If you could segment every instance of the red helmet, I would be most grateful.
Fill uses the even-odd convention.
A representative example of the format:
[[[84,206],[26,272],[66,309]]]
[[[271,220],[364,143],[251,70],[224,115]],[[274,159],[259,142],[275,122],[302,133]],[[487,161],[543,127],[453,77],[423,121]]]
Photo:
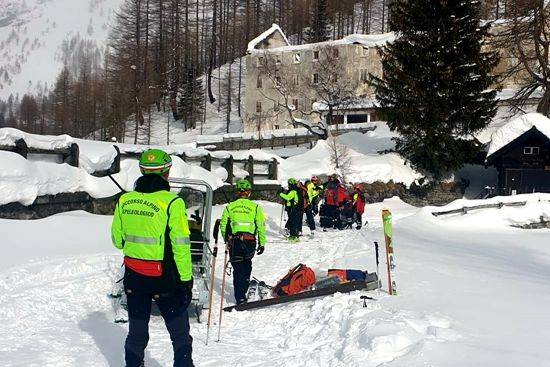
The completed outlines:
[[[315,183],[319,182],[320,180],[318,176],[314,175],[311,177],[311,181]]]

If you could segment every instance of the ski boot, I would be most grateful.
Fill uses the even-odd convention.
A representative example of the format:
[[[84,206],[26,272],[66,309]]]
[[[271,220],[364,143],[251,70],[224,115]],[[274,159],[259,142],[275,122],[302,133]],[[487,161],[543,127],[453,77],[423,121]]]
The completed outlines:
[[[257,297],[258,293],[258,284],[259,284],[257,280],[254,279],[250,281],[249,287],[247,292],[246,299],[249,301],[255,301]]]

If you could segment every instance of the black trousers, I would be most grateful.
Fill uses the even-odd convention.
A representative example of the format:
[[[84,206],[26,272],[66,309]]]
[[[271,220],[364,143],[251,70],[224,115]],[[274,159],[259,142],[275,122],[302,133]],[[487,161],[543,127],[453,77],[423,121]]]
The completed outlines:
[[[303,212],[299,208],[295,206],[287,209],[288,218],[287,222],[285,226],[289,231],[289,235],[292,237],[297,237],[301,231],[302,225],[303,216]]]
[[[315,221],[314,218],[313,207],[311,206],[305,210],[306,220],[307,223],[310,230],[313,231],[316,229]]]
[[[148,327],[151,311],[152,299],[154,299],[159,309],[164,320],[171,339],[174,352],[174,367],[193,367],[192,356],[192,338],[189,333],[190,328],[187,310],[190,301],[181,293],[161,294],[141,293],[126,288],[127,301],[128,303],[129,331],[125,345],[125,358],[127,367],[135,367],[142,366],[144,358],[144,351],[148,343],[149,338]]]
[[[250,280],[252,269],[252,258],[254,257],[256,248],[256,241],[248,240],[241,240],[239,234],[236,234],[231,241],[230,254],[230,261],[233,268],[233,274],[234,296],[237,304],[241,303],[246,301],[246,295],[250,284]]]
[[[250,284],[250,280],[252,269],[252,259],[244,259],[239,261],[231,262],[233,269],[233,274],[234,296],[237,304],[239,304],[246,301],[246,296]]]

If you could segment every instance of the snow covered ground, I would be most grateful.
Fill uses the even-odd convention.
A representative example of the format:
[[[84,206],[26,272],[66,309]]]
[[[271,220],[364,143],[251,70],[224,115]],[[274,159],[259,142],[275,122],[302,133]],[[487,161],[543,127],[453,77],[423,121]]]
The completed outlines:
[[[525,230],[509,227],[509,218],[527,220],[549,212],[550,195],[526,195],[530,202],[526,207],[481,210],[462,216],[433,217],[430,212],[446,208],[414,208],[395,198],[367,206],[368,226],[359,231],[317,233],[315,239],[292,245],[284,242],[279,235],[280,205],[262,202],[268,214],[269,240],[266,252],[255,258],[253,275],[270,283],[285,274],[288,268],[302,261],[320,273],[333,266],[375,270],[373,241],[383,242],[379,209],[388,208],[394,213],[398,296],[390,297],[382,291],[369,293],[376,299],[363,308],[360,293],[342,294],[254,311],[225,313],[221,342],[204,345],[206,325],[193,323],[194,357],[197,366],[516,366],[549,366],[550,358],[547,343],[550,338],[550,283],[550,249],[548,245],[550,230]],[[128,325],[113,324],[111,305],[107,295],[122,257],[110,245],[109,231],[111,217],[72,212],[34,221],[0,220],[0,230],[3,236],[0,280],[0,366],[123,366],[122,349]],[[171,344],[161,319],[153,318],[146,366],[171,366]],[[214,303],[219,304],[221,260],[219,258]],[[227,303],[233,303],[230,284],[225,295]],[[382,256],[381,279],[385,279],[385,263]],[[447,207],[468,205],[468,202],[456,202]],[[217,206],[214,215],[219,216],[223,207]]]

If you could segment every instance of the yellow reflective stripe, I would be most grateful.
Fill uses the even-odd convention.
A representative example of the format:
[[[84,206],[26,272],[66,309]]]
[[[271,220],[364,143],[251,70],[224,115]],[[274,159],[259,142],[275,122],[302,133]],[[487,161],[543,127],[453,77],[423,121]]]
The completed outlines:
[[[189,238],[187,237],[178,237],[180,238],[175,238],[173,241],[173,245],[190,245],[191,243]]]
[[[125,241],[128,242],[143,244],[155,245],[159,242],[157,238],[146,237],[140,236],[130,235],[125,236]]]

